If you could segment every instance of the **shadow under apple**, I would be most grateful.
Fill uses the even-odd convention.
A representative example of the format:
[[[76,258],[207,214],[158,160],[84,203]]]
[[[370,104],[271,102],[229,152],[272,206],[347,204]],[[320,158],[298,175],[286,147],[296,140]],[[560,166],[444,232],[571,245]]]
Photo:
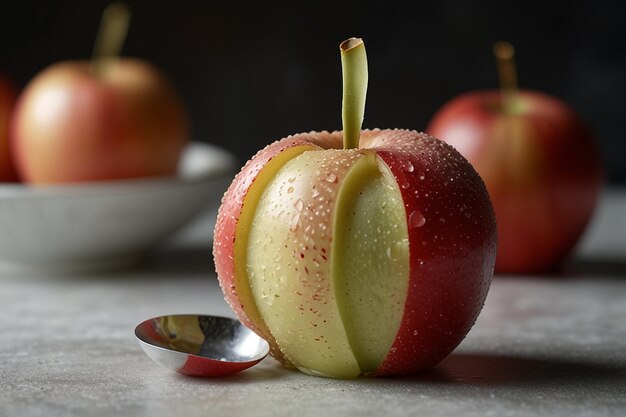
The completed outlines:
[[[626,280],[626,257],[599,257],[587,257],[574,259],[564,264],[561,269],[560,273],[567,276],[588,276]]]
[[[563,387],[584,385],[589,386],[609,383],[626,385],[626,366],[607,362],[591,361],[587,359],[578,360],[551,358],[533,358],[479,354],[470,354],[460,353],[451,355],[433,369],[424,373],[397,379],[406,380],[429,384],[456,384],[469,386],[516,387],[520,388],[529,387]]]

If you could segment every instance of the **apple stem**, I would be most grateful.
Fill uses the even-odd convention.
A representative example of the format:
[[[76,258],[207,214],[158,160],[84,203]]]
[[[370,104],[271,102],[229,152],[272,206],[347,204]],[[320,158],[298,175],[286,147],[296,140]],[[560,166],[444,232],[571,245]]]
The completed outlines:
[[[493,46],[493,52],[496,59],[498,72],[500,83],[500,90],[502,98],[502,106],[504,111],[511,114],[514,110],[518,90],[517,73],[515,61],[515,50],[511,43],[504,41],[498,41]]]
[[[118,59],[127,34],[130,18],[130,10],[126,4],[120,2],[116,2],[109,5],[104,9],[95,42],[93,52],[91,63],[91,70],[94,75],[98,76],[102,74],[110,64],[115,63]]]
[[[359,38],[351,38],[342,42],[339,47],[341,52],[343,87],[342,114],[343,134],[343,143],[344,149],[358,148],[360,135],[364,116],[368,79],[368,72],[366,51],[363,40]]]

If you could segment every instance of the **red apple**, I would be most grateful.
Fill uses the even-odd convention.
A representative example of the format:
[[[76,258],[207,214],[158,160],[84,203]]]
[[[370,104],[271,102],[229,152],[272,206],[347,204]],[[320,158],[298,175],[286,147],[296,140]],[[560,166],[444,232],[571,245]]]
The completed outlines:
[[[187,118],[179,98],[164,76],[150,64],[136,59],[119,59],[95,76],[88,62],[62,62],[47,68],[32,80],[18,100],[12,127],[13,154],[22,178],[29,183],[61,183],[118,179],[151,176],[171,175],[175,173],[180,155],[189,135]]]
[[[223,198],[215,230],[214,251],[216,269],[224,294],[241,321],[271,343],[274,357],[305,372],[317,375],[345,378],[367,375],[392,375],[412,373],[433,366],[453,350],[469,331],[483,305],[492,275],[496,249],[495,219],[486,189],[478,174],[455,149],[434,138],[414,131],[398,130],[363,130],[358,149],[341,149],[343,132],[304,133],[285,138],[263,149],[242,168]]]
[[[227,190],[218,214],[214,238],[214,255],[217,275],[227,300],[242,322],[270,342],[271,354],[284,364],[314,375],[350,379],[360,375],[389,375],[408,374],[434,366],[457,346],[472,326],[483,305],[492,276],[496,249],[496,229],[494,213],[484,184],[472,166],[455,149],[428,135],[406,130],[361,130],[367,85],[367,63],[363,41],[353,37],[340,45],[344,81],[343,132],[306,132],[277,141],[262,150],[246,164]]]
[[[16,98],[16,93],[11,82],[6,78],[0,75],[0,182],[12,182],[18,180],[18,176],[13,163],[9,148],[9,122]]]
[[[440,138],[454,147],[471,162],[486,183],[496,212],[499,243],[495,272],[508,273],[535,273],[548,271],[559,265],[571,251],[589,220],[597,201],[602,182],[601,164],[596,145],[589,131],[570,107],[560,100],[539,92],[521,91],[516,93],[510,106],[505,110],[499,91],[481,91],[464,94],[450,101],[437,112],[427,129],[428,133]]]

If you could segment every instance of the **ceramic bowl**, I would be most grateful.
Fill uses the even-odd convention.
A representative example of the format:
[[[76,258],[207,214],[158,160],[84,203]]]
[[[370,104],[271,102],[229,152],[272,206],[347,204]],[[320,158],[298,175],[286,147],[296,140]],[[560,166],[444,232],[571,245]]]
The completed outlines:
[[[6,183],[0,184],[0,264],[3,268],[44,269],[48,271],[91,270],[120,266],[135,262],[148,251],[187,223],[202,210],[217,205],[238,167],[236,159],[229,153],[213,145],[194,142],[186,148],[181,159],[178,176],[168,177],[84,183],[72,185],[30,186]]]

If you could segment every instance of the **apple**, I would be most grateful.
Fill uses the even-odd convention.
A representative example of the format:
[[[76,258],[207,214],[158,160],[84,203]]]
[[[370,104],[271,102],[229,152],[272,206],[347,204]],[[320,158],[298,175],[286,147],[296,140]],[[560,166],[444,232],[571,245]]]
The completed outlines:
[[[558,267],[572,250],[588,223],[599,196],[603,175],[598,150],[591,133],[571,107],[562,101],[543,93],[525,90],[494,90],[469,92],[451,100],[436,113],[427,128],[427,132],[449,143],[471,162],[485,182],[496,212],[499,245],[495,269],[496,273],[543,273]]]
[[[177,95],[164,76],[149,63],[137,59],[119,59],[98,73],[94,73],[88,61],[72,61],[57,63],[41,72],[28,84],[17,103],[12,126],[12,141],[14,158],[22,178],[28,183],[64,183],[171,175],[175,173],[181,152],[188,139],[188,124],[185,112]]]
[[[482,307],[491,281],[497,244],[495,218],[485,186],[473,167],[452,147],[428,135],[408,130],[360,130],[365,96],[349,89],[351,77],[367,80],[366,73],[355,74],[344,61],[344,131],[302,133],[284,138],[259,151],[242,169],[225,193],[218,214],[214,238],[215,267],[224,296],[242,322],[270,342],[272,355],[282,363],[313,375],[338,378],[408,374],[432,367],[452,351],[468,333]],[[353,38],[341,44],[342,58],[358,54],[365,55],[362,41]],[[350,106],[353,97],[362,97],[363,104]]]
[[[9,122],[16,98],[16,92],[11,82],[5,77],[0,75],[0,182],[13,182],[18,180],[18,176],[13,163],[9,148]]]

